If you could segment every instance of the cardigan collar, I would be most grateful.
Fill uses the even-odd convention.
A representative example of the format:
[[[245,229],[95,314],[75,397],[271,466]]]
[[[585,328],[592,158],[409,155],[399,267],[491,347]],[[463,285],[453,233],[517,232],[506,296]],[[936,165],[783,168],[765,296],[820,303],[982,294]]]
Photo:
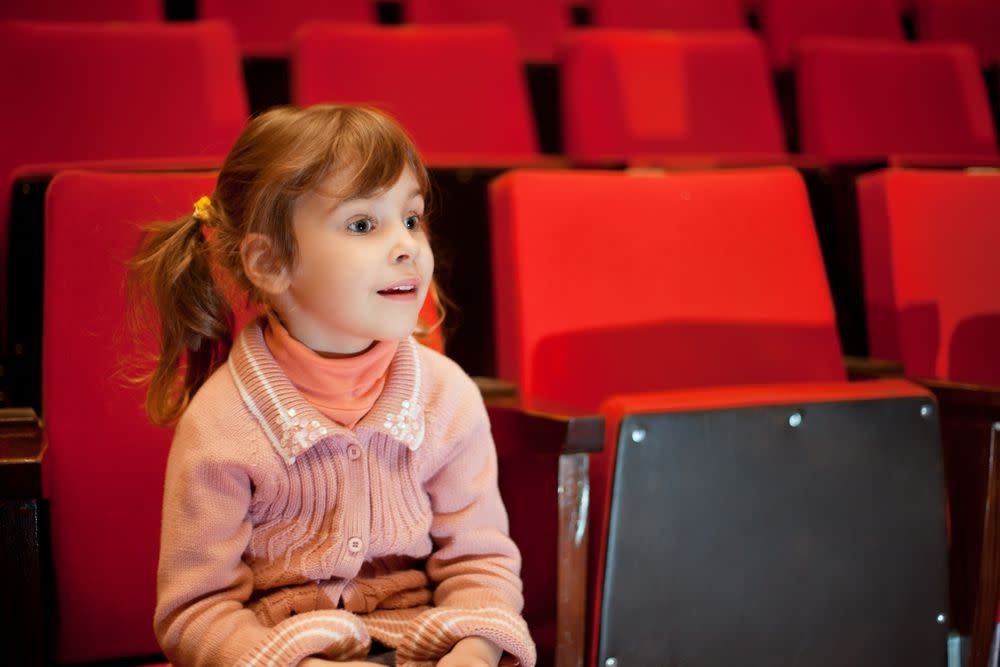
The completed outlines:
[[[411,337],[401,342],[390,364],[383,390],[368,413],[357,423],[353,431],[329,419],[303,397],[284,373],[265,344],[261,319],[248,324],[235,341],[227,363],[240,395],[250,411],[257,419],[276,452],[290,465],[301,455],[327,436],[341,433],[354,440],[355,434],[364,430],[383,433],[411,450],[418,449],[424,440],[425,424],[421,393],[421,365],[416,341]]]

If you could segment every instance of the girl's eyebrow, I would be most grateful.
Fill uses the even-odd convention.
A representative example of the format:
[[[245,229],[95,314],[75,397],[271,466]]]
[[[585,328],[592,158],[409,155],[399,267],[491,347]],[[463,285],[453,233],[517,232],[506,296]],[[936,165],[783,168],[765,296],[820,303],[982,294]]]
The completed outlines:
[[[361,194],[359,194],[343,199],[339,199],[334,198],[333,204],[326,209],[326,215],[328,216],[333,214],[339,207],[361,200],[369,199],[372,197]],[[417,197],[423,198],[422,191],[418,188],[416,188],[410,192],[407,198],[407,201],[411,200]]]
[[[334,205],[333,209],[342,204],[346,204],[355,201],[374,198],[370,195],[358,194],[341,200],[340,200]],[[407,197],[407,201],[418,196],[422,197],[422,193],[419,188],[415,188]]]

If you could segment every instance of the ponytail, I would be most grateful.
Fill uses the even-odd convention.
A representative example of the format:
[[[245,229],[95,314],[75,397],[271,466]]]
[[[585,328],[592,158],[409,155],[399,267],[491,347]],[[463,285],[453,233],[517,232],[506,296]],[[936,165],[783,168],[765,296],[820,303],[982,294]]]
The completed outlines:
[[[196,391],[225,360],[232,344],[234,319],[228,300],[214,278],[210,248],[201,228],[207,214],[196,207],[196,211],[173,222],[155,223],[147,227],[140,250],[130,263],[130,298],[134,329],[155,328],[160,346],[155,368],[139,381],[150,382],[145,404],[146,413],[155,424],[168,425],[176,421]],[[157,323],[148,318],[148,304],[154,307]]]

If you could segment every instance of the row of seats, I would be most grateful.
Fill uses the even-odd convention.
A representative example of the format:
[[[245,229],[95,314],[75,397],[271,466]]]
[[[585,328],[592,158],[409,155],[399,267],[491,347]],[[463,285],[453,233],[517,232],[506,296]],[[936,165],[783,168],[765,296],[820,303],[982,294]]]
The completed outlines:
[[[125,157],[116,143],[130,143],[132,156],[165,156],[157,141],[172,147],[168,154],[218,154],[219,141],[200,139],[207,133],[218,133],[228,141],[247,113],[232,34],[220,23],[204,23],[186,27],[94,27],[4,24],[0,60],[23,64],[9,69],[0,82],[6,90],[33,90],[23,104],[4,112],[15,142],[5,159],[8,165],[48,161],[52,159]],[[787,149],[761,42],[747,32],[693,34],[601,30],[583,32],[567,42],[559,57],[562,73],[562,110],[566,156],[577,162],[621,162],[670,154],[745,155],[778,159]],[[402,29],[327,23],[304,28],[293,42],[291,63],[292,103],[306,105],[324,101],[375,103],[390,110],[408,127],[432,163],[462,155],[473,161],[537,157],[538,142],[511,34],[499,27],[474,27]],[[804,153],[826,160],[877,159],[896,153],[959,156],[967,160],[996,157],[997,149],[987,91],[971,51],[962,47],[819,40],[805,46],[797,70],[799,140]],[[175,117],[178,104],[198,104],[208,115],[196,127],[176,122],[166,129],[189,136],[184,141],[115,129],[115,141],[78,134],[80,107],[72,102],[96,89],[107,102],[92,104],[95,122],[124,95],[147,111],[126,124],[156,123],[158,113]],[[23,122],[57,130],[40,142]],[[77,120],[54,123],[59,113],[72,113]],[[358,48],[379,57],[352,58]],[[208,54],[190,47],[211,42]],[[189,96],[207,84],[207,92],[194,99]]]
[[[494,283],[500,377],[518,384],[523,408],[557,406],[604,417],[604,442],[590,458],[589,664],[659,664],[665,650],[683,664],[710,665],[742,658],[750,664],[792,664],[776,659],[791,640],[810,665],[942,665],[948,616],[968,622],[970,611],[957,607],[956,591],[977,591],[979,554],[990,527],[958,481],[962,469],[990,470],[975,452],[988,452],[990,422],[963,443],[948,441],[948,405],[917,385],[899,380],[847,383],[827,284],[803,180],[790,168],[660,174],[534,170],[509,172],[491,184],[493,259],[508,278]],[[151,630],[161,484],[170,432],[150,426],[142,411],[142,388],[121,381],[121,359],[138,351],[124,331],[123,267],[136,246],[141,221],[176,217],[213,186],[214,173],[103,173],[70,170],[57,175],[48,190],[45,217],[44,413],[48,431],[47,467],[59,627],[58,662],[68,663],[156,653]],[[1000,241],[1000,175],[890,169],[862,178],[860,192],[869,317],[878,352],[902,363],[908,375],[1000,386],[998,273],[990,253]],[[504,406],[491,409],[512,530],[524,553],[525,612],[546,665],[557,651],[557,600],[573,599],[555,583],[571,577],[555,562],[555,536],[567,528],[558,521],[557,471],[537,432],[510,430]],[[952,603],[948,597],[945,479],[951,513]],[[713,619],[725,615],[731,635],[721,643]],[[139,356],[153,341],[138,341]]]
[[[990,165],[998,160],[987,96],[972,53],[960,46],[888,45],[824,40],[807,48],[799,67],[801,141],[809,159],[787,154],[762,44],[748,32],[684,34],[594,30],[574,37],[562,52],[562,93],[567,157],[575,163],[669,167],[707,165],[793,164],[812,167],[905,160],[921,164]],[[0,73],[0,88],[33,92],[0,112],[6,149],[0,157],[1,210],[7,212],[12,182],[84,161],[148,166],[217,166],[249,114],[235,37],[226,24],[69,26],[12,22],[0,25],[0,60],[22,63]],[[544,165],[513,38],[502,26],[389,28],[341,24],[314,24],[298,33],[292,57],[292,100],[302,105],[325,101],[374,103],[396,115],[412,133],[432,167]],[[37,301],[30,291],[38,278],[12,265],[1,273],[16,276],[0,294],[0,311],[17,300]],[[839,310],[849,312],[860,304],[859,289],[845,307],[835,284]],[[0,256],[7,257],[8,224],[0,225]],[[470,337],[485,339],[492,329],[486,317]],[[854,266],[856,253],[850,248],[833,255]],[[864,352],[864,343],[844,336],[851,352]],[[32,342],[19,339],[3,347],[15,353]],[[358,52],[377,53],[379,57],[356,59]],[[20,323],[36,320],[15,310]],[[30,259],[33,251],[23,249],[18,257]],[[475,372],[493,372],[488,362]],[[841,280],[831,265],[831,281]]]
[[[0,88],[33,92],[2,112],[6,147],[0,172],[5,183],[18,165],[73,160],[222,155],[248,114],[232,33],[221,23],[204,23],[185,27],[131,26],[92,27],[12,23],[1,26],[0,61],[22,63],[0,74]],[[785,150],[780,121],[760,42],[741,32],[700,35],[595,31],[572,39],[563,52],[563,108],[567,156],[578,163],[645,161],[675,154],[780,160]],[[298,34],[292,56],[292,102],[305,105],[326,101],[374,103],[393,112],[412,133],[432,164],[494,163],[537,159],[538,143],[510,34],[499,27],[396,29],[318,23]],[[899,153],[930,155],[972,163],[996,159],[997,147],[987,95],[971,52],[963,48],[822,41],[808,46],[797,69],[802,150],[823,160],[881,159]],[[380,55],[357,60],[358,51]],[[184,107],[196,107],[199,113],[178,113]]]
[[[748,11],[755,13],[773,65],[784,70],[792,65],[798,42],[811,35],[904,40],[902,12],[913,11],[916,37],[922,42],[964,41],[976,50],[984,67],[996,64],[1000,56],[997,34],[1000,29],[1000,7],[992,0],[915,0],[911,3],[889,0],[757,0],[752,3],[741,0],[591,0],[582,3],[569,0],[542,0],[506,2],[466,2],[462,0],[400,0],[403,20],[412,24],[497,22],[509,25],[517,35],[520,56],[531,61],[551,61],[556,55],[560,41],[574,25],[573,9],[588,9],[586,23],[599,27],[680,30],[728,30],[748,27]],[[319,0],[294,0],[278,4],[268,0],[197,0],[196,15],[202,19],[222,19],[234,22],[244,54],[259,57],[287,55],[294,31],[304,23],[319,20],[375,23],[378,19],[378,3],[373,0],[326,2]],[[164,17],[164,0],[134,0],[82,5],[64,0],[23,1],[6,3],[0,11],[0,18],[42,18],[68,20],[156,20]]]

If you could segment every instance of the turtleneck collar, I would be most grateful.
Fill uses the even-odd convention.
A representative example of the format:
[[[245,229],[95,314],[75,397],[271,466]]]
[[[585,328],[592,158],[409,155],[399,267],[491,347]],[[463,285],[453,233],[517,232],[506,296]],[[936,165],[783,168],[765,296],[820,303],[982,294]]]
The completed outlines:
[[[294,338],[273,314],[268,314],[264,335],[266,346],[296,389],[325,416],[350,429],[371,409],[383,389],[388,369],[399,345],[399,341],[378,341],[366,351],[352,357],[338,358],[323,357]]]

